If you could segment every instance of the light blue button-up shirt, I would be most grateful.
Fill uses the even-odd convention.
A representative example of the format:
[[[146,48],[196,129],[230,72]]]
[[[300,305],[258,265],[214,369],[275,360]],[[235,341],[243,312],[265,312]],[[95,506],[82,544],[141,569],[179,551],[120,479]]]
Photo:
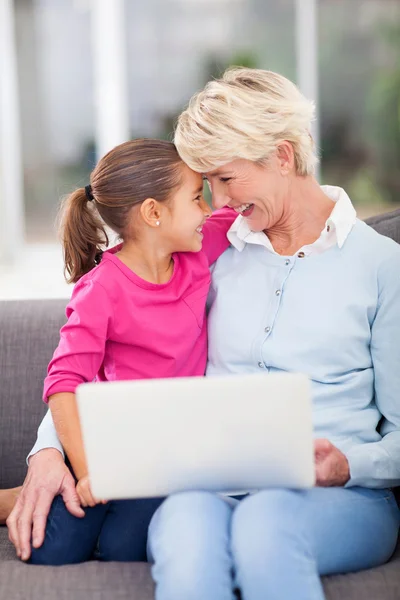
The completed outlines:
[[[316,437],[327,438],[347,455],[352,479],[346,484],[380,488],[400,484],[400,246],[357,219],[350,225],[350,201],[343,190],[335,191],[347,207],[349,219],[330,224],[339,230],[322,249],[324,234],[319,240],[319,250],[314,253],[312,247],[300,249],[294,256],[280,256],[257,234],[244,230],[241,236],[238,224],[234,225],[230,238],[234,245],[214,264],[209,306],[209,356],[207,375],[257,372],[261,369],[268,372],[299,372],[307,374],[312,381],[314,430]],[[325,233],[332,233],[328,221]],[[380,433],[376,430],[382,417]],[[343,228],[347,229],[347,235],[343,237]]]

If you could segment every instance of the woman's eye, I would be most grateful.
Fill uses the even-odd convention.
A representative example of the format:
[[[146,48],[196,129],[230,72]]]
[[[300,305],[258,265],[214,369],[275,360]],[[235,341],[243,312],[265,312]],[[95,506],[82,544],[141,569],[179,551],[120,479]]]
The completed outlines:
[[[220,177],[220,181],[224,183],[225,183],[231,180],[231,177]]]

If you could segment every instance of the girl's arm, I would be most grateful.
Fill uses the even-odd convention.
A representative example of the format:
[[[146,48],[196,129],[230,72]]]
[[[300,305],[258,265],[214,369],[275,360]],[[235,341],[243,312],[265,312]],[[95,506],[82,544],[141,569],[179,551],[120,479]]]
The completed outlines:
[[[52,395],[49,399],[49,405],[53,418],[57,433],[70,462],[74,474],[78,481],[76,489],[80,502],[82,506],[94,506],[102,501],[96,500],[93,496],[91,490],[86,461],[75,394],[71,393],[59,393]]]
[[[106,291],[102,285],[92,280],[77,283],[67,310],[68,321],[61,330],[60,341],[48,369],[48,375],[44,384],[43,400],[48,402],[58,436],[70,462],[75,475],[78,480],[77,492],[83,506],[93,506],[96,502],[91,494],[87,474],[87,468],[75,395],[76,387],[82,383],[93,381],[98,373],[104,360],[106,346],[113,320],[113,307]]]
[[[225,250],[229,247],[230,243],[227,237],[227,233],[238,215],[233,209],[228,208],[224,208],[214,212],[210,218],[205,223],[203,227],[203,239],[202,250],[207,256],[209,265],[213,264]]]
[[[104,359],[106,345],[112,325],[114,309],[107,292],[99,282],[87,280],[82,282],[78,282],[66,310],[68,320],[61,330],[59,343],[48,368],[48,374],[44,383],[43,400],[47,403],[49,398],[54,395],[68,392],[74,394],[78,384],[93,381],[99,371]]]
[[[52,415],[54,423],[59,439],[70,462],[76,478],[79,480],[87,475],[87,467],[83,444],[79,418],[75,394],[66,392],[68,393],[59,393],[52,395],[49,399],[49,405]]]

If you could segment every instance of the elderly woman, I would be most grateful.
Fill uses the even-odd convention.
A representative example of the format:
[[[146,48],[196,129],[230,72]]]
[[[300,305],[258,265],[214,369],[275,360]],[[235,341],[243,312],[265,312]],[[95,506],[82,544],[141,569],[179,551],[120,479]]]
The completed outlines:
[[[214,266],[209,323],[209,359],[207,374],[291,371],[308,373],[313,387],[316,470],[316,487],[309,491],[267,490],[228,501],[208,492],[192,492],[169,497],[154,515],[149,532],[149,557],[152,561],[157,600],[234,600],[234,588],[240,588],[243,600],[320,600],[323,596],[320,575],[368,568],[386,562],[395,548],[400,515],[390,487],[400,484],[400,247],[356,219],[355,211],[346,193],[338,187],[320,187],[313,175],[316,159],[310,132],[314,108],[291,82],[276,73],[247,69],[228,70],[221,80],[209,83],[192,101],[179,120],[174,141],[185,163],[208,178],[215,208],[228,204],[239,213],[228,235],[232,245]],[[31,454],[27,479],[9,521],[10,536],[23,559],[29,556],[32,531],[34,547],[42,543],[47,512],[55,494],[62,494],[70,513],[81,516],[72,478],[63,460],[51,420],[46,419],[40,428],[38,441]]]
[[[209,358],[207,375],[252,372],[305,372],[312,380],[315,431],[316,487],[308,491],[264,490],[234,503],[207,492],[182,493],[168,498],[153,517],[149,532],[149,549],[158,600],[233,600],[235,587],[240,589],[243,600],[318,600],[324,598],[320,575],[371,568],[388,560],[396,545],[400,515],[390,487],[400,484],[400,247],[358,220],[350,199],[342,188],[319,185],[313,174],[317,159],[310,134],[313,106],[289,80],[273,72],[235,68],[194,96],[178,120],[175,142],[181,157],[191,168],[204,174],[209,183],[215,208],[230,205],[239,215],[228,234],[232,245],[217,262],[213,270],[209,333]]]

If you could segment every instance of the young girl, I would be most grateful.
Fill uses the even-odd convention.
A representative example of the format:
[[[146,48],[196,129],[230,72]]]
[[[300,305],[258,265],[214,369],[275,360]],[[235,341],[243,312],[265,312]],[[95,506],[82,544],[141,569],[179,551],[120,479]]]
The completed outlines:
[[[87,515],[81,520],[69,514],[60,495],[54,500],[49,516],[44,543],[39,549],[32,548],[31,562],[37,564],[61,564],[81,562],[94,556],[102,560],[145,560],[147,525],[161,500],[138,500],[102,502],[92,496],[75,400],[75,389],[82,382],[194,376],[204,375],[207,355],[207,340],[205,306],[210,283],[209,267],[228,246],[226,233],[236,216],[229,208],[212,215],[202,195],[203,178],[184,164],[171,142],[144,139],[125,143],[115,148],[102,158],[91,175],[91,184],[72,193],[66,202],[62,216],[62,234],[66,272],[70,282],[77,282],[66,310],[68,321],[61,331],[61,339],[50,364],[44,386],[44,400],[49,404],[58,434],[77,482],[76,490]],[[109,242],[104,223],[123,239],[123,244],[102,253],[101,248]]]

